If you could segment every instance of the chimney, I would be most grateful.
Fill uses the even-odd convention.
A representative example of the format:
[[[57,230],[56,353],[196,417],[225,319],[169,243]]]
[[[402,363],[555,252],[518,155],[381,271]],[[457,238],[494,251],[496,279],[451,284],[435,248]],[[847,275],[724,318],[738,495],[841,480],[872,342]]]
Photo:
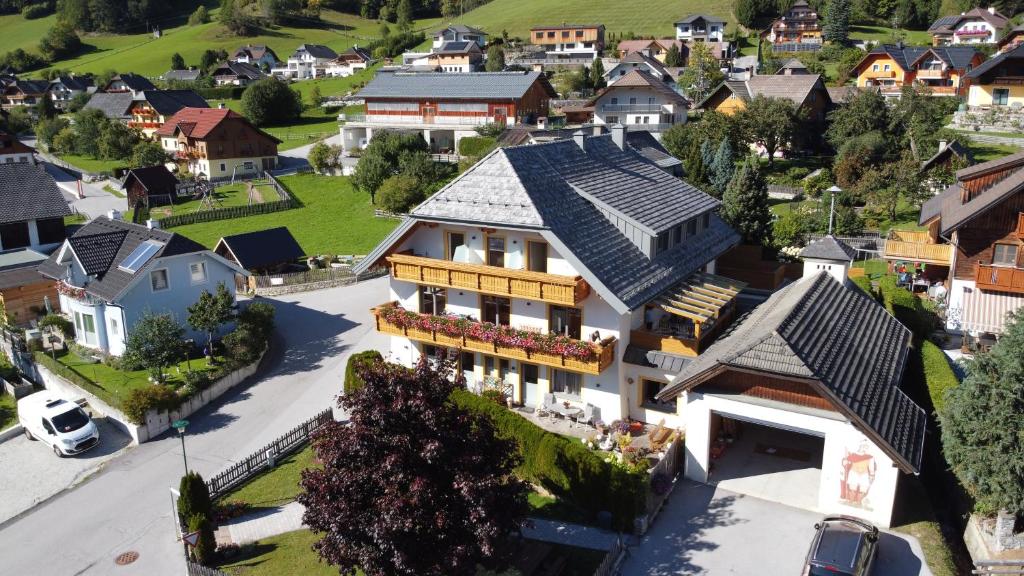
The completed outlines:
[[[156,229],[160,229],[160,222],[157,220],[151,219],[147,219],[146,222],[146,227],[151,230]]]
[[[626,142],[625,134],[626,130],[624,126],[618,123],[611,125],[612,140],[621,150],[625,150]]]
[[[594,124],[592,127],[592,135],[595,136],[601,136],[604,132],[604,128],[602,125],[598,124]]]
[[[220,109],[222,110],[226,108],[226,104],[224,102],[220,102],[219,104],[218,102],[218,109]]]
[[[938,147],[938,152],[943,152],[948,146],[948,144],[946,140],[940,140],[938,144],[939,148]]]
[[[108,211],[107,216],[110,220],[121,220],[122,218],[120,211],[116,210],[112,210]]]
[[[585,152],[585,135],[581,130],[577,130],[577,131],[573,133],[573,139],[581,150]]]
[[[987,11],[991,14],[995,14],[996,10],[994,6],[990,6]]]
[[[547,120],[548,120],[546,116],[541,116],[537,118],[536,125],[539,130],[547,130]]]

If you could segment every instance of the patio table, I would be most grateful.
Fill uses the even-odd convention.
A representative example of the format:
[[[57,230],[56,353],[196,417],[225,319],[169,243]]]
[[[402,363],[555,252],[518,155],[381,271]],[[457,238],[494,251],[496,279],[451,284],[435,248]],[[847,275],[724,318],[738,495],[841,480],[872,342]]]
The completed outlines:
[[[566,407],[563,405],[558,405],[556,408],[556,412],[566,418],[570,422],[570,427],[574,427],[574,419],[577,415],[582,413],[584,411],[580,408],[572,406]]]

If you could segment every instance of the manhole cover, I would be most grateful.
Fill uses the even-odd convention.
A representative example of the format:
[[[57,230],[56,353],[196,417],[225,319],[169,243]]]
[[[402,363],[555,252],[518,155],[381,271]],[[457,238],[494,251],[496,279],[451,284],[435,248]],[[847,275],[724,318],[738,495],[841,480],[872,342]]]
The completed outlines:
[[[121,566],[130,564],[136,561],[139,557],[139,553],[135,551],[128,551],[117,556],[114,560],[115,564]]]

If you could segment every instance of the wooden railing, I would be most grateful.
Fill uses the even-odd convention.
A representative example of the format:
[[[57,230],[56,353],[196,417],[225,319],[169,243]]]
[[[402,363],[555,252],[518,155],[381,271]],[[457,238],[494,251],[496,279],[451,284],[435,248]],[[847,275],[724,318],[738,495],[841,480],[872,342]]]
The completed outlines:
[[[417,328],[406,328],[390,322],[382,315],[383,306],[371,310],[375,317],[377,331],[382,333],[403,336],[416,341],[432,344],[437,346],[475,352],[568,370],[593,375],[598,375],[611,365],[615,359],[616,339],[598,348],[596,356],[590,360],[583,360],[551,353],[527,350],[522,348],[500,345],[493,342],[487,342],[466,336],[450,336],[437,331],[430,331]]]
[[[976,284],[979,289],[986,290],[1020,293],[1024,293],[1024,269],[1014,267],[1002,266],[983,265],[979,264],[977,268],[976,279]]]
[[[630,336],[630,343],[647,349],[654,350],[685,356],[694,357],[699,354],[699,341],[694,338],[685,339],[671,336],[658,334],[654,332],[643,330],[632,330]]]
[[[558,304],[574,306],[582,302],[590,293],[589,284],[579,276],[575,277],[482,265],[462,263],[405,254],[395,254],[387,257],[393,278],[421,284],[449,288],[458,288],[491,295],[523,298]]]
[[[1020,238],[1024,238],[1024,212],[1018,213],[1018,221],[1017,226],[1016,233]]]
[[[891,230],[885,242],[884,253],[884,259],[903,259],[949,266],[952,262],[952,246],[948,244],[937,244],[933,243],[927,232],[923,231]]]

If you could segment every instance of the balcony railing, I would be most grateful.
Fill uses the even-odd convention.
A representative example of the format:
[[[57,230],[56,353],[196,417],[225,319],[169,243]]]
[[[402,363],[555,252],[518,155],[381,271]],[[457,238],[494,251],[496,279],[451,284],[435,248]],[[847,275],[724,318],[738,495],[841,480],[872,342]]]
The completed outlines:
[[[1024,269],[1007,266],[1003,266],[983,265],[979,264],[977,268],[976,279],[976,284],[979,289],[1004,292],[1024,293]]]
[[[601,106],[601,110],[605,112],[617,112],[640,113],[673,113],[669,106],[658,104],[605,104]]]
[[[699,353],[699,341],[694,338],[681,338],[659,334],[651,331],[643,330],[632,330],[630,336],[630,343],[639,347],[689,357],[696,357]]]
[[[884,250],[884,258],[890,260],[907,260],[949,266],[952,262],[952,246],[948,244],[936,244],[932,242],[927,232],[919,231],[892,230],[886,240]]]
[[[463,263],[404,254],[396,254],[387,257],[393,278],[425,285],[467,290],[492,295],[530,299],[556,304],[574,306],[579,305],[590,293],[590,285],[580,276],[575,277],[482,265]]]
[[[1018,213],[1018,221],[1017,226],[1016,233],[1019,237],[1024,238],[1024,212]]]
[[[949,75],[949,71],[942,69],[924,69],[920,69],[916,71],[917,78],[947,78]]]
[[[629,124],[624,127],[630,131],[650,131],[654,132],[665,131],[671,128],[674,125],[671,123],[650,123],[646,124]]]
[[[514,123],[514,118],[500,118],[489,116],[448,116],[436,115],[432,116],[375,114],[345,114],[344,120],[339,117],[339,121],[350,123],[365,123],[402,126],[402,125],[415,126],[456,125],[474,126],[495,123]]]
[[[522,333],[513,338],[495,339],[491,336],[496,329],[494,325],[449,317],[411,314],[396,307],[396,303],[390,303],[372,309],[378,332],[406,337],[412,340],[442,347],[475,352],[594,375],[600,374],[615,361],[615,338],[609,338],[598,344],[560,337],[558,348],[565,349],[562,353],[554,351],[554,346],[538,346],[537,342],[551,338],[544,335]],[[519,332],[502,327],[509,332]],[[399,321],[395,318],[408,319]]]

